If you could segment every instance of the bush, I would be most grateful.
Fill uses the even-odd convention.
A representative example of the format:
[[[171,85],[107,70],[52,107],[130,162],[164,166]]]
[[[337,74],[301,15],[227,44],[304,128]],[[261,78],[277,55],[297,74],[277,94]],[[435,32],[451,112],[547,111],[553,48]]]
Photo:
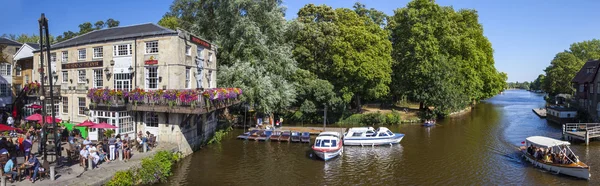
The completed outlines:
[[[339,121],[338,124],[341,125],[358,125],[356,126],[374,125],[378,124],[385,125],[392,125],[401,124],[402,122],[401,113],[398,112],[394,110],[392,110],[392,112],[384,114],[380,113],[381,112],[362,114],[354,114],[349,117]]]
[[[216,143],[220,143],[223,137],[228,134],[228,132],[232,131],[233,129],[234,128],[230,127],[224,130],[220,130],[215,132],[214,136],[209,140],[208,144]]]
[[[385,114],[385,120],[384,124],[388,125],[392,125],[401,124],[402,120],[401,115],[399,112],[392,110],[392,112]]]
[[[340,125],[357,125],[364,126],[364,122],[363,124],[362,119],[363,115],[361,114],[354,114],[349,117],[341,120],[337,123]]]
[[[384,115],[383,115],[379,112],[375,113],[371,113],[363,114],[362,121],[362,123],[364,123],[368,125],[383,124],[384,124],[385,120],[386,119]]]
[[[109,186],[129,186],[133,185],[134,181],[133,180],[133,175],[131,171],[129,170],[125,170],[127,171],[120,171],[116,172],[114,176],[106,185]]]
[[[115,175],[106,185],[112,186],[131,185],[150,184],[162,181],[166,181],[168,177],[172,175],[172,165],[179,159],[180,155],[177,153],[173,153],[166,151],[159,151],[151,158],[146,158],[142,159],[141,167],[125,171],[118,171]]]

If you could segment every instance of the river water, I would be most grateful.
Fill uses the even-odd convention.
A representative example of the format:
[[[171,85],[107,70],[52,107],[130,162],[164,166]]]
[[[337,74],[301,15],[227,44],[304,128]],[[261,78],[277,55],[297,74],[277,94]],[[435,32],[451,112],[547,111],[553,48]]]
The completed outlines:
[[[561,126],[549,123],[535,115],[531,109],[544,106],[543,95],[520,90],[509,90],[477,105],[472,112],[438,122],[438,127],[426,128],[416,125],[387,126],[393,131],[407,134],[399,145],[375,147],[350,147],[346,146],[342,156],[326,162],[311,157],[309,144],[243,141],[234,139],[243,130],[235,130],[220,144],[208,146],[181,161],[176,167],[174,174],[166,185],[343,185],[508,185],[600,185],[600,169],[595,168],[600,162],[600,142],[591,142],[589,147],[582,143],[575,143],[571,148],[585,162],[590,165],[592,177],[590,181],[581,180],[544,171],[532,166],[522,159],[516,149],[527,136],[540,135],[557,138],[561,138]]]

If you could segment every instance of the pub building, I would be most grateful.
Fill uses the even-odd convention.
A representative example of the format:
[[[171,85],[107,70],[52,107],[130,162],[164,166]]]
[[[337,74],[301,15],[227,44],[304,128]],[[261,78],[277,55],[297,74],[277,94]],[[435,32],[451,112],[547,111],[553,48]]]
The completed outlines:
[[[175,113],[153,108],[127,106],[126,104],[99,105],[92,105],[90,100],[87,96],[88,90],[94,88],[104,88],[125,90],[130,91],[136,88],[147,90],[194,89],[216,88],[216,46],[183,30],[171,30],[152,23],[97,30],[51,45],[51,72],[50,79],[60,86],[60,97],[55,106],[58,117],[76,124],[82,122],[88,118],[96,123],[105,122],[118,127],[115,134],[128,134],[132,137],[138,131],[149,132],[157,136],[157,141],[181,141],[186,140],[190,145],[194,145],[197,138],[204,137],[204,133],[214,132],[216,121],[214,112],[194,113]],[[34,69],[40,69],[39,51],[34,51]],[[89,129],[89,136],[91,140],[98,140],[99,136],[97,131]],[[48,76],[42,77],[38,71],[34,70],[34,80],[40,81],[40,77],[48,81]],[[45,61],[44,68],[48,65]]]

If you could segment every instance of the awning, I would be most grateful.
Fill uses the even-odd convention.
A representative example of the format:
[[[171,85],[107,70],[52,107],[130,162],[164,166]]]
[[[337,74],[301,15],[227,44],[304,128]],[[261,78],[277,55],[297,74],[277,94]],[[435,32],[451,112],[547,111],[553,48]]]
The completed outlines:
[[[566,141],[556,140],[556,139],[540,136],[534,136],[526,138],[526,141],[530,144],[534,144],[535,146],[548,148],[551,147],[563,145],[570,145],[570,143]]]

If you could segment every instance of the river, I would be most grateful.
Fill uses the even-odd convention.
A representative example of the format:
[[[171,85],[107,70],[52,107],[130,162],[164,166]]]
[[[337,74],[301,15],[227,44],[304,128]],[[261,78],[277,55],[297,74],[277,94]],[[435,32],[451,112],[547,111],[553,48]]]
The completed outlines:
[[[174,174],[166,185],[333,185],[494,185],[600,185],[600,169],[595,168],[600,162],[600,142],[591,142],[588,147],[583,143],[573,144],[572,149],[585,162],[590,165],[592,177],[589,181],[558,175],[535,168],[522,159],[516,149],[527,136],[540,135],[557,138],[561,138],[561,127],[556,124],[547,123],[545,119],[538,118],[530,109],[544,106],[543,95],[521,90],[509,90],[479,104],[469,113],[438,122],[438,127],[426,128],[416,125],[387,126],[393,131],[407,134],[399,145],[375,147],[346,147],[342,156],[325,162],[310,156],[310,146],[306,144],[244,141],[234,139],[243,130],[235,130],[220,144],[208,146],[186,158],[176,165]]]

